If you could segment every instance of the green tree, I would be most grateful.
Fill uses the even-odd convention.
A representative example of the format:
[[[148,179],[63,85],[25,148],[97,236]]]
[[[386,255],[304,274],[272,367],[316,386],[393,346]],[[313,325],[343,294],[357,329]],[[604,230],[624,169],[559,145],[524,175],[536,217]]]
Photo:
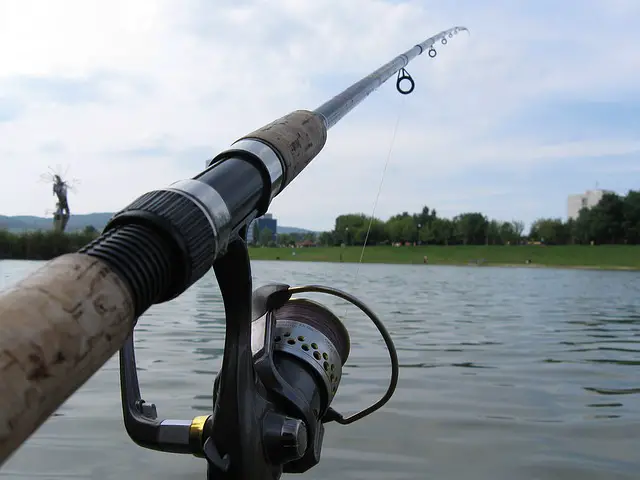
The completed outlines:
[[[624,203],[622,198],[615,194],[605,194],[596,206],[589,210],[589,215],[591,226],[591,233],[595,242],[599,244],[612,243],[610,244],[621,243],[625,237],[623,228],[624,218]]]
[[[435,218],[429,227],[427,233],[429,242],[441,245],[455,244],[455,232],[456,228],[455,224],[452,220],[444,218]]]
[[[254,223],[252,229],[252,244],[257,245],[260,243],[260,232],[257,223]]]
[[[517,243],[517,236],[515,232],[513,222],[501,222],[499,225],[499,231],[498,233],[501,244],[512,244]]]
[[[571,233],[565,223],[559,218],[545,218],[536,220],[531,227],[530,237],[532,240],[539,241],[549,245],[559,245],[569,243]]]
[[[513,220],[509,223],[511,223],[514,235],[514,241],[519,242],[522,238],[524,230],[524,222],[516,220]]]
[[[623,216],[622,227],[625,234],[625,243],[636,244],[640,243],[640,191],[629,191],[623,201]]]
[[[374,219],[368,218],[363,228],[357,229],[352,242],[363,246],[366,240],[367,245],[376,245],[384,242],[386,239],[385,223],[375,218]]]
[[[335,227],[332,233],[334,243],[339,243],[363,245],[366,239],[368,245],[375,245],[384,242],[388,240],[385,229],[385,222],[361,213],[356,214],[350,214],[342,215],[336,218]],[[369,234],[367,238],[367,231]]]
[[[0,232],[0,259],[18,259],[41,260],[48,260],[67,253],[75,252],[92,241],[98,236],[97,232],[92,233],[88,233],[84,231],[78,232],[64,233],[52,231],[32,231],[16,234],[4,230]]]
[[[259,241],[260,245],[264,246],[268,246],[273,243],[273,233],[268,227],[264,227],[266,228],[261,229],[259,235]]]
[[[361,213],[356,214],[347,214],[337,217],[335,223],[334,234],[339,243],[354,244],[357,238],[363,238],[363,235],[359,235],[359,232],[366,229],[367,223],[367,216]]]
[[[419,223],[422,227],[421,228],[430,226],[437,217],[436,210],[430,210],[428,206],[424,206],[420,212],[413,215],[414,222],[417,226]]]
[[[319,243],[324,246],[332,246],[336,244],[335,237],[335,235],[331,232],[322,232],[319,236]]]
[[[277,242],[279,245],[286,246],[290,246],[295,243],[295,242],[290,234],[278,234],[277,237]]]
[[[87,225],[83,230],[83,234],[86,235],[90,236],[91,235],[97,235],[98,233],[97,229],[92,225]]]
[[[463,244],[476,245],[485,244],[488,235],[489,221],[483,214],[476,212],[464,213],[459,215],[454,218],[458,233]]]
[[[417,241],[417,225],[412,217],[406,211],[403,214],[394,216],[387,221],[386,226],[386,232],[388,237],[391,242],[413,242]]]
[[[580,211],[576,220],[570,223],[569,226],[572,230],[571,233],[575,243],[584,244],[590,243],[593,239],[591,221],[591,213],[589,209],[583,207]]]
[[[486,242],[487,245],[499,245],[504,243],[502,235],[502,230],[504,223],[496,220],[490,220],[487,225]]]

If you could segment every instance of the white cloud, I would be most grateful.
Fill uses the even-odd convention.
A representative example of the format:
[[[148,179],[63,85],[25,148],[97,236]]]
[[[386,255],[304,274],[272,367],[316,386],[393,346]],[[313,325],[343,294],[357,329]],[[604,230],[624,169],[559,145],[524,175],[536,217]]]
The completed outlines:
[[[474,203],[472,198],[493,198],[490,214],[517,218],[519,207],[533,215],[527,198],[514,189],[486,187],[484,179],[478,178],[478,193],[455,177],[472,168],[502,168],[524,172],[541,165],[553,166],[566,159],[636,153],[640,148],[637,139],[618,135],[548,143],[542,123],[537,130],[503,134],[499,130],[540,102],[639,97],[640,59],[635,50],[640,36],[628,20],[638,9],[636,1],[566,2],[550,13],[497,0],[460,7],[433,1],[399,3],[376,0],[258,1],[123,2],[7,0],[0,7],[0,95],[23,103],[26,109],[12,121],[0,122],[0,160],[5,173],[0,179],[0,214],[41,214],[53,204],[50,189],[36,181],[49,165],[70,165],[69,174],[83,181],[71,200],[73,212],[115,211],[143,192],[195,174],[203,166],[206,145],[213,155],[242,135],[296,108],[313,108],[394,56],[442,29],[461,24],[471,28],[471,36],[457,36],[432,60],[425,56],[413,60],[408,69],[418,84],[413,95],[400,98],[391,80],[330,131],[326,149],[274,203],[272,210],[284,224],[329,229],[335,216],[345,211],[371,211],[398,113],[402,117],[378,211],[382,216],[428,204],[443,212]],[[43,85],[29,88],[22,79],[33,77],[67,80],[68,95],[78,94],[77,82],[101,81],[98,98],[91,102],[65,104]],[[156,156],[126,155],[121,152],[162,146],[166,154]]]

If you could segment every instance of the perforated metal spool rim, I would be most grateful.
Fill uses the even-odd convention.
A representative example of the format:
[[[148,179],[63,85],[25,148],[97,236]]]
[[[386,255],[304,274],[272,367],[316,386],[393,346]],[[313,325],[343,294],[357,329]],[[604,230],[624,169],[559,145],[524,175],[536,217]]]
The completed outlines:
[[[379,400],[355,414],[345,417],[336,412],[335,419],[338,423],[345,425],[350,424],[369,415],[380,408],[390,400],[397,386],[399,375],[399,363],[396,349],[392,339],[383,323],[373,311],[365,304],[354,296],[335,288],[318,285],[305,285],[307,286],[289,287],[288,292],[292,295],[307,293],[318,293],[327,294],[341,298],[360,309],[374,324],[382,336],[388,351],[391,364],[391,376],[389,385],[386,392]]]
[[[332,401],[341,380],[342,368],[341,358],[337,350],[332,343],[322,332],[307,324],[291,319],[276,319],[276,324],[273,335],[274,345],[274,350],[283,352],[299,358],[312,368],[321,378],[326,388],[328,397],[328,404]]]
[[[340,355],[342,365],[344,365],[348,359],[350,352],[350,337],[348,331],[340,319],[334,313],[321,303],[305,298],[291,298],[281,307],[275,311],[276,318],[289,319],[289,313],[285,307],[295,305],[302,305],[318,312],[326,319],[330,319],[330,324],[320,323],[323,327],[327,327],[329,335],[327,336],[331,342],[335,345]],[[311,325],[323,334],[324,330],[315,325]],[[314,317],[308,320],[315,320]],[[285,318],[280,316],[285,314]]]

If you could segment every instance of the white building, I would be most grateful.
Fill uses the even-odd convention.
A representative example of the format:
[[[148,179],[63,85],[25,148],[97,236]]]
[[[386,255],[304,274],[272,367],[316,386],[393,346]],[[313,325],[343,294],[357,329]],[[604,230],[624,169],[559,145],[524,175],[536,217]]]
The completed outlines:
[[[568,198],[567,207],[567,215],[569,219],[577,219],[579,213],[582,208],[591,208],[597,205],[598,203],[606,193],[616,193],[614,191],[599,189],[588,190],[583,194],[570,195]]]

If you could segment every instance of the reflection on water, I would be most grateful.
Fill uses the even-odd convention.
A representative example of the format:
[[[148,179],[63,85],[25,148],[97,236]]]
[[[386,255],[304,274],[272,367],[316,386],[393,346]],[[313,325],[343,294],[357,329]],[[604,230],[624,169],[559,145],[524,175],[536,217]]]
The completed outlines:
[[[320,466],[299,478],[312,479],[537,479],[636,479],[640,473],[640,434],[640,273],[448,267],[256,262],[254,266],[254,286],[277,280],[295,285],[320,283],[349,291],[367,302],[385,322],[397,345],[401,369],[397,394],[382,411],[351,426],[328,425]],[[0,471],[2,478],[70,478],[203,479],[204,465],[200,459],[141,450],[129,440],[122,426],[116,356],[60,408],[57,412]],[[159,416],[185,419],[211,410],[213,379],[221,364],[225,326],[223,303],[212,273],[179,298],[151,309],[138,322],[135,339],[143,399],[157,404]],[[352,349],[334,407],[346,413],[362,408],[383,394],[388,384],[390,362],[379,334],[367,318],[342,300],[324,295],[313,295],[342,318],[352,334]],[[38,266],[39,262],[0,262],[0,278],[3,288]]]

